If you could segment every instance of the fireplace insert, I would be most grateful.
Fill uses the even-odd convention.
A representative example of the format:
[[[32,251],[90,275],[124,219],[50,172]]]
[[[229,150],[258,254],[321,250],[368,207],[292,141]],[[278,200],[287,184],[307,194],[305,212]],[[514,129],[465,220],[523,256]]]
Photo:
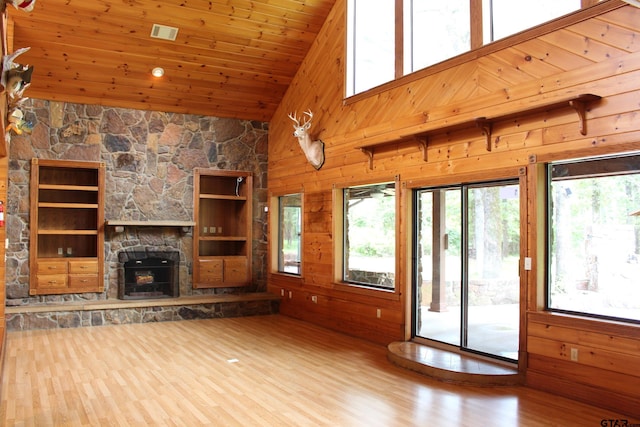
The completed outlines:
[[[123,270],[119,284],[118,295],[119,299],[143,299],[177,297],[179,296],[178,276],[179,252],[155,252],[126,252],[126,255],[119,254],[119,258],[122,264]]]

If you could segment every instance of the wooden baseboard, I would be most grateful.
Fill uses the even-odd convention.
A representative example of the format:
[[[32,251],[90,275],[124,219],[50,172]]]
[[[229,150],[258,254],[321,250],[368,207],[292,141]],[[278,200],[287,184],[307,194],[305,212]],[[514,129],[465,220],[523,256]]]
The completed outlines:
[[[640,397],[636,395],[635,397],[617,393],[599,388],[565,380],[532,370],[527,370],[525,384],[529,387],[569,398],[609,410],[625,414],[636,419],[640,419]],[[603,410],[603,415],[607,414]]]

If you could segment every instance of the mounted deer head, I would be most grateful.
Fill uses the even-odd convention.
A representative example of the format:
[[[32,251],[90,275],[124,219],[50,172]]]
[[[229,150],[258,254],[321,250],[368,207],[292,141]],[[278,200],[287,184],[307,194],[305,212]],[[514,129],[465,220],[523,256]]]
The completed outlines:
[[[311,126],[311,119],[313,118],[313,114],[310,110],[303,113],[308,116],[301,125],[296,113],[292,113],[287,116],[294,122],[294,131],[293,135],[297,138],[301,148],[310,164],[317,170],[321,168],[324,162],[324,143],[320,140],[312,140],[308,132],[308,131]]]

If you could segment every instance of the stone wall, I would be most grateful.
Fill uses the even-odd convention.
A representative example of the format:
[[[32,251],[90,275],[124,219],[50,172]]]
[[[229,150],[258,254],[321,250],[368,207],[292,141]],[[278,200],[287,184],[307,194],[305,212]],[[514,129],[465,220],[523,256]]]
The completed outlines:
[[[7,330],[12,331],[100,326],[154,322],[187,320],[274,314],[278,313],[279,302],[274,300],[258,300],[254,301],[205,303],[201,304],[190,304],[171,306],[161,306],[104,308],[89,310],[48,311],[16,312],[7,312]]]
[[[29,99],[21,106],[27,120],[33,123],[32,135],[12,136],[10,144],[8,198],[6,208],[7,235],[9,242],[6,262],[7,306],[13,306],[113,298],[117,297],[117,252],[124,248],[150,247],[156,250],[177,250],[181,251],[180,292],[183,296],[213,292],[215,290],[193,290],[191,286],[192,260],[192,231],[184,232],[178,228],[129,227],[122,233],[116,233],[108,227],[105,232],[105,291],[101,293],[54,296],[29,296],[29,187],[31,158],[40,158],[106,162],[105,218],[124,220],[193,220],[193,171],[196,167],[226,170],[245,170],[254,173],[253,287],[249,291],[265,291],[266,285],[266,216],[263,209],[267,204],[267,123],[202,116],[123,109],[90,105],[71,104]]]

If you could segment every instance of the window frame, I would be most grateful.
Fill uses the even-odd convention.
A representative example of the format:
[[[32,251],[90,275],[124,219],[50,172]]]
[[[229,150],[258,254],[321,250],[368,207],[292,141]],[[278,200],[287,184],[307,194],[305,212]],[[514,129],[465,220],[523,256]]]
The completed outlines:
[[[573,316],[587,320],[597,320],[609,322],[618,322],[631,325],[640,325],[640,319],[635,319],[581,311],[564,308],[553,307],[551,303],[552,272],[553,228],[553,212],[554,208],[552,197],[552,170],[554,166],[587,164],[596,161],[618,161],[626,157],[635,157],[640,158],[640,152],[609,154],[551,161],[544,164],[545,187],[544,194],[545,211],[547,219],[545,223],[545,265],[543,294],[544,298],[544,309],[547,313]],[[640,167],[633,172],[625,173],[623,169],[605,173],[579,173],[571,175],[573,179],[605,177],[628,175],[640,175]],[[572,178],[557,179],[555,182],[572,180]]]
[[[406,282],[405,271],[401,266],[399,253],[409,249],[401,243],[405,234],[401,227],[401,209],[403,205],[402,200],[406,195],[400,183],[400,178],[397,174],[394,178],[334,184],[332,193],[333,205],[333,250],[334,256],[333,263],[333,287],[343,291],[390,299],[399,299]],[[345,227],[344,190],[348,188],[380,184],[385,183],[395,183],[395,242],[394,285],[393,289],[369,286],[365,284],[353,283],[344,280],[343,274],[345,266]]]
[[[293,191],[271,194],[270,198],[269,209],[270,214],[269,229],[271,238],[269,246],[270,254],[269,270],[273,274],[288,276],[302,279],[304,271],[304,225],[305,221],[304,214],[304,192],[301,190],[293,190]],[[282,197],[292,196],[290,195],[300,195],[300,234],[299,238],[300,252],[299,273],[293,273],[280,270],[280,237],[281,223],[280,202]]]

